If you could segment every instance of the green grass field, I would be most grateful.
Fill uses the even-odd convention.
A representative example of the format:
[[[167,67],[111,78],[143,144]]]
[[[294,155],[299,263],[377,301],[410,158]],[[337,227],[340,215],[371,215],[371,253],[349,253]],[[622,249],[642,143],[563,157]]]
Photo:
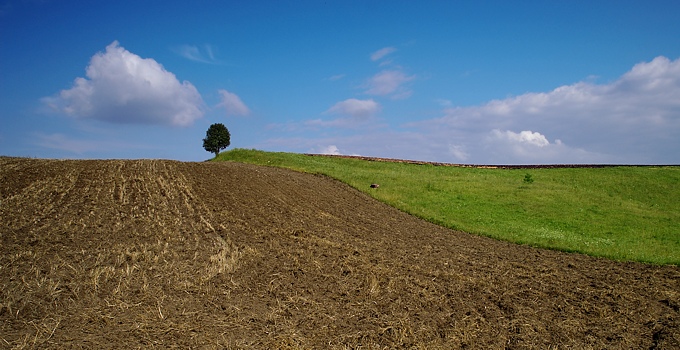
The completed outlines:
[[[629,260],[660,264],[680,264],[680,167],[624,167],[537,169],[486,169],[407,164],[327,157],[315,157],[291,153],[277,153],[240,149],[220,153],[215,161],[233,161],[288,168],[299,171],[322,174],[335,178],[368,194],[381,201],[424,219],[450,228],[522,244],[605,257],[617,260]],[[380,189],[370,189],[370,183],[380,183]]]

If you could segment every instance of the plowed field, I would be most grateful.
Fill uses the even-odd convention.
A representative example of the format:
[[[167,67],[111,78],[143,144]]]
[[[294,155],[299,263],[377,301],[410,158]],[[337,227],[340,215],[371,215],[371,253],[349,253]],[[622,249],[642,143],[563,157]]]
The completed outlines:
[[[187,163],[159,160],[72,161],[0,158],[0,348],[301,348],[305,349],[388,348],[537,348],[576,348],[665,349],[680,348],[680,271],[677,267],[615,262],[581,255],[529,248],[446,229],[415,218],[383,204],[343,184],[326,177],[236,163]]]

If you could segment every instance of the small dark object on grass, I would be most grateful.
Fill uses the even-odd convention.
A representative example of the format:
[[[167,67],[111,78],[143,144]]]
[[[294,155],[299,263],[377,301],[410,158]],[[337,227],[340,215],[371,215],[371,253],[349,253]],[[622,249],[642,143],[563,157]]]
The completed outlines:
[[[372,188],[378,188],[381,186],[378,184],[374,183],[369,186]]]

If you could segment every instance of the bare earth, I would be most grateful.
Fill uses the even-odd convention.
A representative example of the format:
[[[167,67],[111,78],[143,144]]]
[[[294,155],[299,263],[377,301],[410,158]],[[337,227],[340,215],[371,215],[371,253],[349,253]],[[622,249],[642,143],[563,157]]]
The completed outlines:
[[[238,163],[187,163],[160,160],[60,161],[0,157],[0,348],[301,348],[305,349],[388,348],[473,348],[680,349],[680,269],[676,266],[660,266],[618,262],[515,245],[442,228],[400,212],[330,178]]]

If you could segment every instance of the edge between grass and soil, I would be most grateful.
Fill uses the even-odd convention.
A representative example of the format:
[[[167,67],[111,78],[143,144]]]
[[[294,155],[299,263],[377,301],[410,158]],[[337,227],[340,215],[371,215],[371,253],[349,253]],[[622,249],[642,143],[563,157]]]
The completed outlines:
[[[437,163],[374,161],[349,157],[321,157],[301,154],[241,149],[234,149],[222,153],[210,161],[230,161],[285,168],[301,172],[325,175],[347,184],[389,205],[428,221],[448,228],[530,246],[579,253],[622,261],[680,265],[680,232],[677,224],[680,220],[680,166],[612,166],[589,168],[580,167],[508,168],[457,166],[441,166]],[[381,186],[375,190],[369,186],[375,182]]]

